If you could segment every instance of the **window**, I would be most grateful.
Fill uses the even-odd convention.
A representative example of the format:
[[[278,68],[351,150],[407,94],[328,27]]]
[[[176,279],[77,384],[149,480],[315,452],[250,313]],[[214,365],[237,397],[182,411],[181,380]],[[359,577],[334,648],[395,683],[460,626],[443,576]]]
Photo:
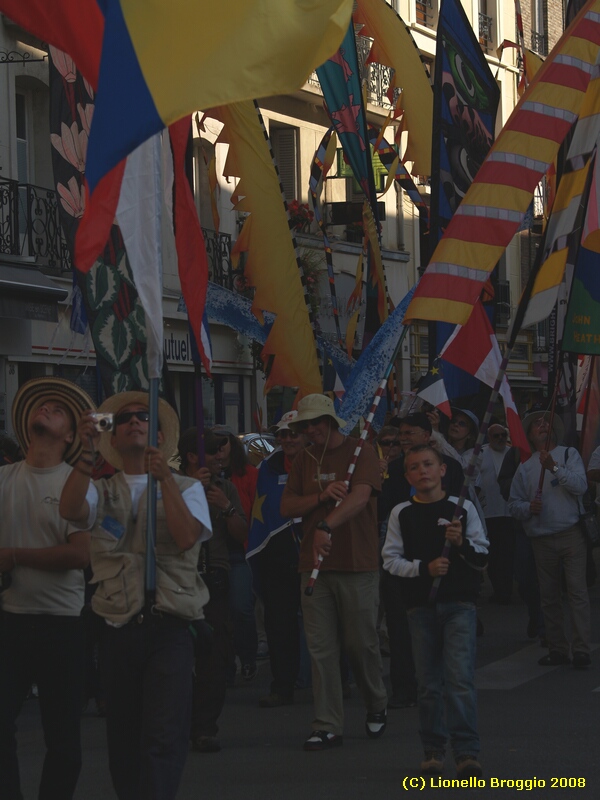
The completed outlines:
[[[301,199],[298,195],[298,129],[288,126],[277,126],[271,121],[270,136],[273,152],[278,166],[280,177],[286,200]]]
[[[494,21],[491,15],[493,3],[492,0],[479,0],[479,41],[485,53],[493,48],[493,25]]]
[[[545,31],[544,8],[544,0],[532,0],[531,12],[532,26],[531,39],[532,37],[531,46],[533,51],[541,55],[547,55],[547,40]]]

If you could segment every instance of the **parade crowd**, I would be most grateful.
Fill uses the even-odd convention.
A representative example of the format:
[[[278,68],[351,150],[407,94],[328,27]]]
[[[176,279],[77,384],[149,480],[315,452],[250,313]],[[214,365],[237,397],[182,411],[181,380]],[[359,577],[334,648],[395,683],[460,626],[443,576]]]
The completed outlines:
[[[590,665],[590,606],[587,585],[594,570],[590,537],[581,521],[594,503],[589,491],[600,478],[600,447],[586,467],[576,447],[563,447],[563,423],[545,409],[531,410],[522,420],[532,454],[523,460],[501,420],[491,423],[466,496],[459,499],[480,423],[471,409],[454,408],[447,426],[434,408],[391,418],[372,440],[356,450],[359,440],[341,432],[345,426],[328,395],[308,394],[276,426],[277,449],[256,467],[250,465],[241,441],[226,427],[180,432],[176,412],[165,400],[159,400],[157,446],[148,446],[149,402],[145,392],[125,392],[111,396],[97,410],[88,395],[74,383],[56,377],[30,380],[19,389],[11,413],[18,444],[5,437],[1,443],[0,492],[0,769],[3,799],[22,800],[15,730],[22,706],[35,684],[46,749],[39,792],[40,800],[72,799],[81,768],[80,716],[87,699],[95,698],[98,714],[105,717],[110,774],[118,800],[175,799],[188,752],[214,753],[220,750],[218,721],[235,677],[250,683],[257,675],[257,656],[269,654],[271,689],[257,704],[266,709],[293,704],[295,688],[311,685],[314,710],[303,750],[322,751],[344,745],[344,698],[351,679],[365,701],[365,735],[376,740],[386,731],[388,709],[418,706],[423,775],[443,775],[449,750],[457,778],[481,777],[475,677],[476,638],[482,631],[475,606],[486,572],[493,591],[490,602],[509,605],[515,584],[527,611],[526,634],[546,647],[539,667],[566,665],[582,670]],[[389,651],[391,695],[382,681],[382,647]],[[149,475],[157,485],[155,516],[148,501]],[[301,668],[303,652],[310,658],[310,676]],[[104,430],[97,415],[113,415]],[[155,545],[148,547],[148,530],[155,528]],[[261,609],[260,642],[257,627],[257,605]]]

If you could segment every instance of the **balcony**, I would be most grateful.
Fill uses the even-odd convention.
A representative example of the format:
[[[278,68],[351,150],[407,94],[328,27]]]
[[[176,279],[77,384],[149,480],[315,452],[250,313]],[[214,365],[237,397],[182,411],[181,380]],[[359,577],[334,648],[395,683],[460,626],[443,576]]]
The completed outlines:
[[[0,179],[0,253],[7,255],[33,257],[39,267],[43,267],[57,274],[70,271],[72,267],[70,253],[60,223],[57,193],[53,190],[27,184],[21,184],[14,180]]]
[[[203,232],[208,259],[209,280],[220,286],[236,292],[246,292],[246,287],[243,268],[244,259],[242,254],[239,268],[234,270],[231,259],[231,235],[203,228]]]
[[[490,51],[493,47],[493,38],[492,34],[493,18],[483,13],[479,13],[479,42],[484,52]]]
[[[548,45],[547,38],[545,34],[534,31],[532,31],[531,36],[531,46],[533,51],[538,54],[545,57],[548,53]]]

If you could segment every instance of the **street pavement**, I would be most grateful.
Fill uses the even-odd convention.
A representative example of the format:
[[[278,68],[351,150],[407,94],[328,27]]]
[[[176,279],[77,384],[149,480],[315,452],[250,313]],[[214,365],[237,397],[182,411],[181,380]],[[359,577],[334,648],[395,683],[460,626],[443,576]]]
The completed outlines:
[[[546,651],[526,637],[527,612],[515,595],[512,606],[500,606],[488,604],[489,586],[485,587],[478,610],[486,632],[478,640],[477,684],[484,784],[469,788],[454,788],[443,784],[456,777],[448,756],[443,779],[420,779],[418,768],[422,755],[418,733],[417,708],[389,711],[386,734],[379,740],[367,739],[364,729],[365,712],[355,687],[347,705],[343,747],[328,752],[304,753],[301,746],[311,729],[312,710],[310,689],[297,691],[295,705],[272,709],[258,709],[258,697],[268,692],[270,676],[268,661],[259,662],[259,674],[251,684],[238,683],[229,692],[220,723],[221,753],[189,755],[177,800],[357,800],[370,797],[383,800],[416,794],[423,798],[471,798],[482,800],[528,797],[537,800],[597,800],[600,796],[600,762],[598,758],[600,693],[600,579],[591,591],[594,652],[590,669],[577,671],[569,667],[542,668],[536,662]],[[95,716],[91,703],[82,720],[84,763],[76,794],[77,800],[102,800],[114,798],[107,766],[104,720]],[[36,798],[44,749],[36,699],[30,698],[19,721],[19,752],[25,800]],[[382,661],[388,686],[389,658]]]

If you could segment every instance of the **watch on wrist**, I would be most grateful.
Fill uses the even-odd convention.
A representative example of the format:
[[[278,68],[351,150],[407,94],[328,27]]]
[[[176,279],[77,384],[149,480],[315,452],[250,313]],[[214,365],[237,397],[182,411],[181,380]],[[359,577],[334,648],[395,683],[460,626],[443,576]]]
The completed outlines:
[[[553,474],[557,473],[558,469],[559,469],[559,465],[555,463],[551,470]]]
[[[234,504],[230,503],[227,509],[223,512],[223,516],[226,517],[230,517],[234,515],[236,510]]]
[[[315,526],[316,528],[317,529],[322,530],[328,533],[329,534],[331,534],[331,529],[327,522],[324,519]]]

